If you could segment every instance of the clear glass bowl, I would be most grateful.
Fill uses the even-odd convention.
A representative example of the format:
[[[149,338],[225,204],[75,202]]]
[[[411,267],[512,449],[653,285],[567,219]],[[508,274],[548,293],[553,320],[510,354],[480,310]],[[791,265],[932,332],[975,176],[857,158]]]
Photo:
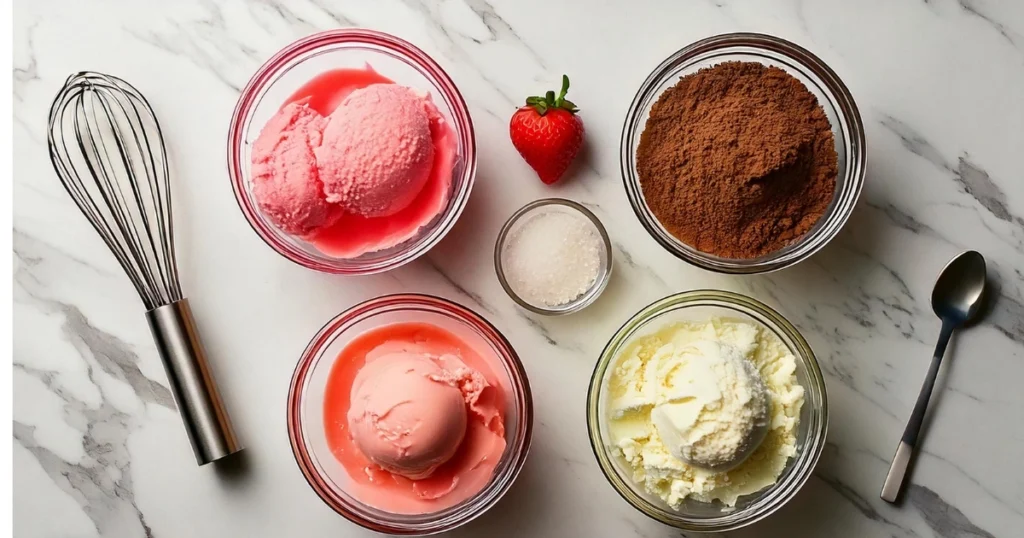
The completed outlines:
[[[260,68],[242,91],[230,124],[227,149],[229,174],[238,204],[254,231],[272,248],[286,258],[305,267],[323,272],[343,274],[370,274],[389,270],[409,262],[429,250],[452,228],[467,202],[476,173],[476,150],[473,126],[466,103],[450,78],[437,63],[414,45],[385,33],[361,29],[340,29],[318,33],[299,40],[282,49]],[[284,101],[303,85],[322,72],[338,68],[362,68],[367,64],[397,83],[428,92],[441,113],[456,132],[457,148],[447,206],[413,238],[393,247],[352,258],[339,258],[326,255],[307,242],[280,230],[261,212],[251,192],[251,147],[265,123],[278,111]]]
[[[706,38],[679,50],[664,61],[650,74],[641,86],[628,111],[621,139],[621,169],[629,201],[640,222],[656,241],[677,257],[699,267],[720,273],[749,274],[769,272],[795,264],[823,248],[839,231],[848,219],[862,189],[866,167],[866,148],[864,131],[859,111],[849,91],[833,70],[816,56],[800,46],[773,36],[751,33],[732,33]],[[817,99],[831,123],[838,157],[838,175],[833,200],[820,220],[808,233],[785,247],[761,257],[748,259],[728,259],[702,252],[684,243],[665,230],[653,214],[643,197],[636,165],[636,151],[652,107],[660,95],[684,76],[695,73],[700,69],[728,61],[758,62],[781,68],[802,82]]]
[[[589,210],[580,204],[569,200],[558,198],[546,198],[529,203],[518,210],[506,221],[499,233],[495,244],[494,259],[496,275],[502,287],[512,300],[520,306],[532,312],[544,315],[562,315],[576,312],[593,303],[606,287],[610,278],[613,265],[611,245],[607,232],[600,220]],[[514,290],[505,277],[503,256],[506,242],[519,228],[526,217],[547,211],[552,211],[582,215],[594,225],[600,237],[602,246],[599,272],[594,282],[588,290],[575,299],[567,303],[552,307],[531,303],[520,297]]]
[[[296,462],[310,485],[326,504],[350,521],[377,532],[400,535],[428,535],[453,529],[474,519],[495,504],[507,491],[522,469],[531,443],[533,427],[533,407],[531,390],[524,368],[512,346],[496,328],[473,311],[444,299],[426,295],[404,294],[380,297],[357,305],[335,317],[314,336],[298,362],[290,386],[287,403],[287,428]],[[488,485],[475,495],[456,505],[436,512],[416,515],[390,513],[362,503],[347,491],[350,484],[349,475],[328,448],[323,424],[323,399],[330,369],[342,349],[355,337],[367,330],[385,325],[409,321],[428,322],[449,330],[483,353],[489,352],[500,359],[494,366],[495,375],[501,377],[507,399],[505,414],[506,447]]]
[[[616,332],[603,351],[592,376],[588,394],[587,411],[588,430],[592,447],[602,470],[611,485],[629,504],[646,515],[665,524],[689,531],[718,532],[736,529],[753,523],[776,511],[792,498],[811,475],[824,446],[828,421],[828,411],[825,382],[813,352],[794,326],[771,308],[751,298],[730,292],[711,290],[696,290],[666,297],[641,310]],[[620,352],[637,338],[655,331],[668,323],[685,320],[703,320],[715,316],[753,322],[777,335],[797,359],[796,378],[805,391],[805,399],[796,433],[797,451],[775,484],[754,494],[740,497],[735,507],[730,508],[718,503],[706,503],[688,499],[678,509],[674,509],[633,481],[629,467],[613,452],[606,418],[607,388],[613,362]]]

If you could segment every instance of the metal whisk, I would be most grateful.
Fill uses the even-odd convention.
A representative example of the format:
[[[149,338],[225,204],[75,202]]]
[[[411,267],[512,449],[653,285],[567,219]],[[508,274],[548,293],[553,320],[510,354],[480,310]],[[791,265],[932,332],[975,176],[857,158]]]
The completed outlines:
[[[49,113],[48,140],[50,158],[61,183],[113,253],[133,283],[147,310],[146,315],[169,379],[170,387],[200,466],[241,449],[210,374],[187,299],[182,296],[176,265],[167,157],[162,132],[148,101],[131,85],[117,77],[91,72],[82,72],[70,76],[54,100]]]

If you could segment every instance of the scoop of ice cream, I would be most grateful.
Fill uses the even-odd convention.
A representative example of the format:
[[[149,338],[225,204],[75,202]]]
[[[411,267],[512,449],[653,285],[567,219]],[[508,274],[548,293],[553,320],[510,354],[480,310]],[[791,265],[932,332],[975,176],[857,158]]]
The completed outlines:
[[[379,357],[369,362],[359,371],[352,385],[351,405],[347,417],[353,440],[366,457],[387,471],[414,479],[426,478],[456,453],[466,433],[467,425],[467,411],[463,393],[444,370],[428,358],[414,353],[400,352]]]
[[[284,107],[268,121],[253,145],[251,158],[252,192],[259,207],[266,216],[285,232],[302,236],[307,235],[319,228],[331,225],[341,216],[341,208],[327,202],[319,176],[314,149],[321,144],[322,133],[327,123],[326,119],[303,103],[293,103]]]
[[[441,115],[427,96],[420,96],[408,87],[392,84],[375,84],[354,91],[332,112],[324,129],[322,145],[316,149],[319,175],[328,201],[341,204],[348,212],[368,217],[380,217],[393,215],[408,206],[422,189],[429,177],[434,157],[434,149],[430,127],[431,121],[439,121]]]
[[[447,353],[436,356],[434,360],[441,368],[442,372],[433,378],[442,380],[460,390],[470,413],[488,429],[503,437],[504,433],[504,425],[499,406],[495,403],[496,392],[484,376],[478,371],[466,365],[461,358],[453,354]]]
[[[726,471],[739,465],[760,445],[768,431],[770,402],[768,389],[756,368],[737,347],[722,342],[701,340],[684,347],[668,346],[658,351],[652,359],[661,390],[649,415],[662,441],[674,456],[694,466],[716,471]]]
[[[752,321],[713,317],[706,320],[682,320],[646,330],[623,347],[609,367],[607,423],[610,446],[636,484],[675,509],[688,499],[734,507],[739,499],[775,484],[798,451],[797,431],[805,393],[797,378],[797,360],[788,346],[773,332]],[[723,460],[744,461],[732,469],[717,472],[683,460],[686,456],[695,463],[715,464]],[[657,425],[651,417],[657,406],[662,417]],[[768,430],[762,441],[758,431],[767,420]],[[751,367],[737,364],[736,351]],[[766,386],[767,396],[762,403],[760,381]],[[670,406],[690,398],[691,406]],[[762,405],[770,416],[762,418]],[[728,456],[708,457],[708,453]]]

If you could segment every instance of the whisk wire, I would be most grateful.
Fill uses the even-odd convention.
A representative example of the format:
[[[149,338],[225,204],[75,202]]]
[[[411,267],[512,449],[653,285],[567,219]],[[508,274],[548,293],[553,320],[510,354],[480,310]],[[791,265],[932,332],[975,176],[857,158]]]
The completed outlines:
[[[128,239],[128,246],[131,250],[135,260],[148,260],[153,248],[153,238],[145,203],[140,194],[139,178],[134,173],[136,164],[134,154],[126,149],[123,134],[115,118],[116,111],[112,111],[107,100],[99,100],[98,105],[104,110],[106,125],[100,124],[101,120],[96,116],[96,107],[91,108],[92,120],[97,127],[97,137],[106,127],[111,130],[120,161],[108,158],[103,161],[105,170],[109,167],[110,172],[103,175],[104,185],[111,194],[115,202],[111,207],[116,213],[115,217],[119,228]],[[161,288],[153,272],[153,267],[146,263],[139,263],[138,267],[148,285],[147,289],[158,294]],[[110,150],[106,147],[108,138],[99,137],[100,144],[109,158]],[[117,96],[111,95],[112,100],[120,107],[120,113],[128,114]],[[126,184],[117,181],[118,173],[123,173],[130,179]],[[125,189],[127,188],[135,205],[127,203]],[[134,125],[128,125],[129,129],[134,133]],[[139,226],[144,229],[144,233],[140,233]],[[119,162],[122,169],[116,170]],[[161,299],[157,295],[154,300]],[[138,143],[137,135],[134,140]]]
[[[104,242],[109,248],[141,295],[145,289],[126,254],[119,244],[111,229],[97,224],[102,221],[102,212],[94,199],[88,195],[85,185],[82,181],[80,171],[76,169],[76,162],[71,158],[72,149],[68,147],[68,138],[61,136],[54,136],[54,129],[64,129],[67,123],[71,123],[71,129],[77,132],[82,128],[79,116],[76,112],[70,119],[66,117],[68,100],[81,98],[81,88],[67,87],[65,92],[59,95],[51,110],[49,148],[51,160],[63,186],[87,218],[92,223]],[[80,155],[85,155],[88,151],[83,137],[74,137]],[[89,160],[85,158],[85,165],[89,168],[88,172],[93,174],[92,165]]]
[[[142,156],[148,171],[147,177],[150,182],[150,189],[156,193],[155,200],[157,205],[156,218],[156,228],[159,232],[158,236],[162,253],[166,262],[158,266],[164,283],[167,289],[174,290],[174,294],[181,296],[173,240],[173,228],[168,220],[172,214],[171,200],[168,181],[159,182],[156,178],[169,178],[168,162],[166,158],[166,148],[162,136],[157,138],[156,142],[159,146],[158,150],[153,149],[151,140],[146,129],[132,130],[137,140],[141,132],[142,143],[140,144],[145,150]],[[141,118],[135,98],[145,103],[144,99],[141,95],[128,93],[133,99],[128,102],[137,113],[132,117]]]
[[[86,163],[97,185],[99,194],[105,205],[114,224],[121,233],[116,242],[120,250],[128,249],[126,259],[130,268],[131,273],[137,275],[144,284],[139,292],[148,308],[157,300],[154,283],[147,271],[147,265],[141,261],[144,255],[139,247],[138,235],[131,223],[130,208],[125,202],[123,194],[116,180],[115,161],[109,158],[105,132],[109,131],[114,139],[118,138],[118,131],[110,121],[105,130],[96,114],[96,106],[105,106],[103,101],[93,101],[94,97],[88,97],[89,101],[83,101],[84,107],[80,109],[79,121],[84,121],[84,127],[77,125],[89,136],[81,141],[83,148],[91,153],[93,159],[87,159]],[[130,166],[125,163],[126,173],[130,179],[127,183],[132,184],[135,179],[130,173]],[[111,116],[107,115],[108,123]],[[144,215],[144,211],[139,212]]]
[[[63,185],[125,270],[147,308],[152,309],[181,299],[174,246],[168,160],[160,127],[147,101],[130,85],[117,77],[85,72],[70,76],[50,110],[49,151],[55,169]]]

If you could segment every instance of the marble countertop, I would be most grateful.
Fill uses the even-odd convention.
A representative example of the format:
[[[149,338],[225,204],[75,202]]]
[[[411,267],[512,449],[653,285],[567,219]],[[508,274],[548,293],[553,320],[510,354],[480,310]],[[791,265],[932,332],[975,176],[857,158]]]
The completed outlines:
[[[1024,390],[1024,135],[1024,3],[973,0],[771,2],[638,0],[626,3],[459,0],[273,1],[16,0],[14,7],[14,532],[20,537],[370,536],[329,510],[308,487],[294,463],[284,428],[286,390],[299,352],[325,320],[359,301],[389,292],[420,291],[447,297],[480,311],[505,333],[522,356],[535,392],[536,428],[532,452],[522,475],[504,500],[454,536],[679,536],[630,508],[606,483],[590,451],[584,416],[586,386],[605,337],[643,305],[676,291],[713,286],[747,293],[774,306],[795,323],[813,347],[826,374],[831,414],[828,444],[812,479],[785,509],[734,536],[1018,537],[1024,525]],[[422,47],[447,69],[469,103],[477,129],[480,174],[468,208],[453,232],[425,258],[384,276],[343,278],[314,273],[292,264],[266,247],[247,225],[232,196],[225,167],[225,131],[240,89],[258,66],[284,44],[315,31],[350,25],[394,33]],[[625,111],[644,76],[668,54],[703,36],[741,30],[773,33],[818,53],[846,81],[864,115],[869,157],[867,185],[851,220],[828,248],[796,267],[762,277],[720,277],[686,265],[662,250],[643,230],[628,206],[619,173],[618,144]],[[194,464],[135,293],[109,253],[61,189],[47,159],[44,128],[49,102],[67,75],[86,68],[124,76],[148,96],[161,119],[173,159],[180,269],[235,425],[248,449],[245,469],[232,471]],[[583,201],[605,222],[614,244],[617,268],[603,298],[580,314],[554,319],[526,314],[504,295],[492,270],[491,251],[498,228],[515,207],[550,194]],[[933,277],[950,257],[968,247],[986,255],[997,292],[984,322],[957,335],[944,365],[912,483],[901,506],[891,506],[878,499],[881,483],[924,376],[939,326],[928,304]],[[538,182],[507,140],[507,119],[524,96],[554,85],[567,72],[588,131],[588,148],[573,178],[551,189]]]

